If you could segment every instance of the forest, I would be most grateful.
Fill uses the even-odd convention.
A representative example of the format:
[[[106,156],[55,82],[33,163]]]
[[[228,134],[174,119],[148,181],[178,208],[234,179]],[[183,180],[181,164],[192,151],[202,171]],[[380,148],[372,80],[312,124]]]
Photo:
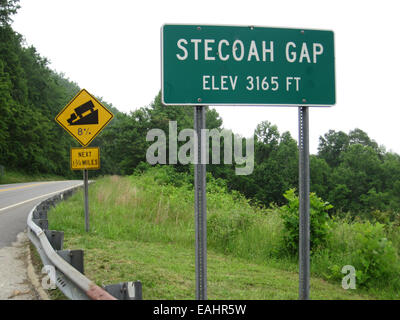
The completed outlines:
[[[12,18],[19,8],[19,0],[0,0],[0,164],[7,170],[21,171],[28,174],[47,173],[67,178],[81,178],[81,172],[70,171],[69,158],[70,148],[80,145],[54,121],[55,116],[81,89],[76,83],[50,68],[48,59],[41,56],[33,46],[26,44],[23,36],[12,29]],[[400,155],[386,151],[384,146],[371,139],[366,132],[358,128],[347,132],[329,130],[319,138],[318,153],[310,156],[311,191],[332,205],[329,214],[386,223],[400,224]],[[254,129],[255,147],[255,160],[253,174],[240,176],[235,174],[235,165],[213,164],[207,166],[208,174],[214,178],[224,180],[229,190],[239,191],[255,205],[263,207],[280,206],[286,204],[285,191],[298,187],[298,150],[296,141],[289,132],[280,132],[278,126],[265,119]],[[91,177],[111,174],[128,175],[138,171],[144,171],[151,167],[146,161],[146,151],[151,143],[146,141],[146,133],[154,127],[168,132],[169,121],[177,121],[179,131],[185,128],[193,128],[193,108],[182,106],[163,106],[160,93],[155,93],[155,99],[146,107],[135,106],[135,110],[128,113],[121,112],[110,103],[96,97],[113,112],[114,118],[90,146],[99,146],[101,151],[101,170],[91,173]],[[207,129],[223,129],[223,120],[213,108],[207,108]],[[170,166],[178,173],[193,172],[192,166],[178,164]]]

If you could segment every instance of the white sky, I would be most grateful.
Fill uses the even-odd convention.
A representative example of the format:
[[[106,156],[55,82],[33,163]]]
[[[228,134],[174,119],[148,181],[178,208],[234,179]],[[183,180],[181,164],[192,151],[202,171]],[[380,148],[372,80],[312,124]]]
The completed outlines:
[[[121,111],[127,112],[150,104],[161,88],[160,53],[160,28],[165,23],[180,23],[222,25],[248,25],[333,30],[335,34],[336,84],[336,105],[329,108],[310,108],[310,153],[317,153],[318,138],[330,129],[347,131],[357,128],[366,131],[370,137],[394,152],[400,153],[400,142],[398,138],[400,115],[400,45],[399,39],[400,25],[398,1],[392,0],[370,1],[312,0],[261,0],[203,0],[199,1],[183,0],[145,1],[117,0],[20,0],[21,8],[14,18],[13,29],[25,36],[28,45],[33,45],[41,55],[49,59],[51,68],[64,74],[82,88],[112,104]],[[245,136],[250,136],[258,123],[266,119],[278,126],[280,132],[289,131],[296,140],[298,135],[298,110],[292,107],[236,107],[221,106],[216,108],[223,119],[225,127]]]

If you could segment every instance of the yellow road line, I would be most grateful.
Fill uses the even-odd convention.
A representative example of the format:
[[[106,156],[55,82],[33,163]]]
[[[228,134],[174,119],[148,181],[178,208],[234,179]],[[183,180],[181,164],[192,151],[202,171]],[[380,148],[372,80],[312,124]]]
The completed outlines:
[[[74,185],[64,189],[56,191],[43,195],[38,196],[21,202],[8,206],[9,207],[0,208],[0,212],[26,203],[48,196],[55,194],[60,193],[67,190],[81,185],[83,183],[79,183],[79,184]]]

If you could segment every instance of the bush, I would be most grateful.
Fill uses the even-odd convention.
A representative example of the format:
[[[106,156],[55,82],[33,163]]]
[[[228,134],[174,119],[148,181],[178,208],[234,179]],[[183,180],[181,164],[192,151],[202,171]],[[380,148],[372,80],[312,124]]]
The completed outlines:
[[[339,280],[345,275],[341,273],[342,266],[351,265],[356,269],[356,283],[357,287],[377,288],[384,288],[388,292],[398,292],[400,282],[397,277],[400,271],[400,266],[396,248],[393,244],[387,237],[386,225],[377,222],[363,221],[351,222],[344,220],[338,220],[334,225],[332,238],[328,250],[330,252],[325,252],[326,260],[324,264],[326,270],[330,270],[328,278]]]
[[[209,234],[209,239],[211,243],[216,247],[221,249],[225,252],[229,252],[233,250],[232,245],[234,244],[234,240],[241,234],[247,231],[252,224],[254,220],[254,216],[250,215],[246,212],[228,212],[223,214],[222,212],[216,213],[210,215],[207,221],[207,227]]]
[[[354,225],[354,230],[356,233],[356,239],[359,244],[359,248],[354,252],[353,259],[353,264],[356,270],[357,280],[357,284],[368,286],[373,282],[377,283],[390,280],[393,276],[398,274],[399,270],[398,264],[398,260],[395,249],[390,241],[385,236],[384,225],[379,223],[372,224],[368,221],[362,224],[358,223]]]
[[[310,249],[311,253],[315,252],[318,249],[326,246],[330,228],[330,219],[327,211],[333,207],[333,206],[317,197],[315,193],[310,193]],[[295,189],[291,189],[285,192],[284,197],[288,200],[288,204],[281,207],[280,211],[284,226],[284,240],[285,248],[292,254],[297,254],[299,247],[299,199],[295,193]]]

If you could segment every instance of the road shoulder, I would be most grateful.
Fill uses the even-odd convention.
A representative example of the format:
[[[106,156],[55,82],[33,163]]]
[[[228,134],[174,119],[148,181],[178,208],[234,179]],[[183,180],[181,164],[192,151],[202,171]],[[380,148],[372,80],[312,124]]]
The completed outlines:
[[[39,281],[32,264],[28,238],[26,232],[18,233],[17,240],[11,246],[0,248],[0,265],[2,266],[0,269],[0,300],[42,300],[48,298],[46,293],[41,289]]]

